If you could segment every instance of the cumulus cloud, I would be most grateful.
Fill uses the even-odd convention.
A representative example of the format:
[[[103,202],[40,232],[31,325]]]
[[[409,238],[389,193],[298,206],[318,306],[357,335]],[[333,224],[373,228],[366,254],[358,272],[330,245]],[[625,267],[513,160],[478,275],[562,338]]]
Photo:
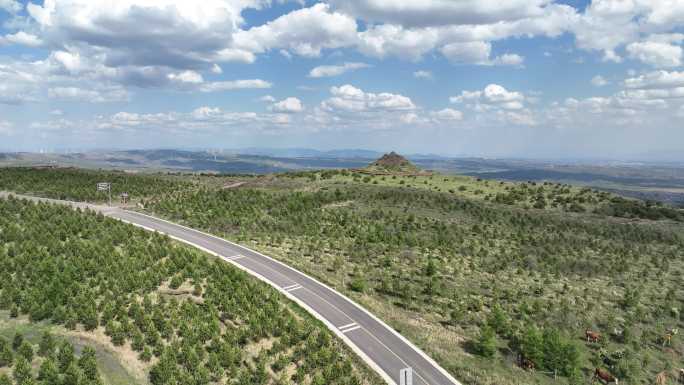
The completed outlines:
[[[542,13],[542,8],[548,4],[548,0],[515,0],[502,2],[494,0],[470,0],[452,1],[446,0],[424,1],[395,1],[373,0],[331,0],[330,2],[335,8],[359,18],[367,21],[394,24],[410,27],[428,27],[452,25],[469,25],[490,24],[503,21],[513,21],[533,17],[539,17]]]
[[[198,89],[202,92],[216,92],[233,90],[244,89],[266,89],[272,87],[272,83],[259,79],[250,79],[246,80],[222,81],[203,83]]]
[[[13,134],[13,129],[14,125],[11,122],[7,121],[0,120],[0,136],[8,136]]]
[[[630,57],[657,68],[663,68],[678,67],[682,65],[682,60],[683,52],[682,47],[665,41],[654,41],[635,42],[625,46]]]
[[[519,126],[533,126],[538,124],[538,120],[532,110],[526,106],[527,103],[534,101],[534,98],[525,96],[522,92],[510,91],[500,85],[494,84],[489,84],[483,90],[467,91],[462,91],[460,95],[449,98],[452,104],[462,104],[477,114],[478,118],[482,121],[488,121]]]
[[[38,47],[43,44],[42,40],[35,35],[29,34],[23,31],[20,31],[14,34],[9,34],[4,36],[0,36],[0,46],[5,45],[10,45],[14,44],[27,46],[30,47]]]
[[[661,70],[647,73],[636,77],[628,78],[624,81],[624,85],[628,88],[661,88],[684,87],[684,72],[668,71]]]
[[[446,108],[441,110],[431,112],[430,114],[432,118],[438,121],[461,121],[463,118],[463,112],[450,108]]]
[[[618,53],[618,49],[625,46],[629,56],[655,66],[671,66],[676,60],[678,51],[672,41],[663,41],[663,35],[656,34],[669,31],[684,23],[684,4],[678,1],[665,0],[661,1],[648,1],[634,0],[626,1],[604,0],[594,0],[572,26],[572,31],[576,37],[577,46],[582,49],[599,51],[603,52],[604,60],[609,61],[619,62],[623,59]],[[681,60],[681,51],[679,56]]]
[[[369,93],[348,84],[338,87],[332,87],[330,91],[333,96],[322,102],[321,106],[324,110],[332,112],[336,111],[353,112],[386,111],[391,111],[414,110],[416,107],[410,98],[402,95],[389,93]]]
[[[120,87],[114,87],[99,89],[85,89],[77,87],[57,87],[48,89],[48,98],[64,101],[72,101],[98,103],[115,102],[129,101],[129,95],[127,91]]]
[[[367,68],[371,66],[365,63],[355,62],[347,62],[341,65],[329,65],[319,66],[312,69],[309,74],[309,77],[313,78],[332,77],[338,76],[343,74],[347,72],[353,71],[358,69]]]
[[[274,112],[285,113],[295,113],[302,112],[304,109],[303,103],[298,98],[294,97],[289,97],[285,99],[274,103],[268,109]]]
[[[423,70],[418,70],[413,73],[413,76],[418,79],[433,79],[434,77],[431,71]]]
[[[591,80],[591,84],[596,87],[602,87],[608,85],[609,83],[604,77],[600,75],[595,75]]]
[[[13,14],[17,13],[21,11],[23,7],[20,2],[19,2],[15,0],[0,0],[0,10],[3,10],[12,14]]]
[[[306,57],[318,57],[323,49],[333,49],[352,45],[356,40],[357,24],[355,19],[347,15],[330,10],[329,4],[319,3],[311,7],[295,10],[263,25],[243,31],[239,31],[234,34],[235,47],[248,52],[261,53],[275,49],[282,49],[295,54]]]
[[[461,95],[449,98],[452,103],[463,103],[476,109],[483,110],[491,108],[499,108],[509,110],[519,110],[524,108],[525,97],[521,92],[509,91],[502,86],[495,84],[489,84],[483,90],[473,91],[462,91]]]
[[[247,7],[260,8],[262,2],[245,0],[241,1],[211,0],[192,2],[177,0],[148,1],[143,3],[133,0],[121,0],[114,2],[103,0],[55,0],[45,2],[42,6],[32,3],[27,6],[28,13],[38,25],[45,40],[54,47],[83,46],[106,52],[105,65],[117,67],[127,65],[142,66],[159,65],[173,68],[208,67],[216,60],[231,60],[218,54],[221,50],[229,48],[233,34],[242,23],[241,11]]]

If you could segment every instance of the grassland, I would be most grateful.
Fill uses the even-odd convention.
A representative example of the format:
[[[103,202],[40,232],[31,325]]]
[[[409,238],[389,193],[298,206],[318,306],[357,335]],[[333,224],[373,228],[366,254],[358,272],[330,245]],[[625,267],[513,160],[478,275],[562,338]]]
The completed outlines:
[[[171,194],[149,203],[148,209],[169,218],[247,244],[314,275],[358,300],[425,349],[458,378],[473,384],[517,384],[586,383],[595,367],[606,367],[627,383],[650,383],[657,374],[681,366],[683,345],[678,337],[664,347],[662,339],[670,328],[682,328],[682,277],[684,273],[682,227],[677,210],[623,200],[606,193],[566,185],[501,183],[466,177],[431,176],[403,177],[355,175],[351,173],[327,171],[266,178],[248,178],[239,189],[220,190],[209,188]],[[533,373],[516,367],[517,353],[535,354],[525,347],[536,333],[559,341],[544,349]],[[599,344],[582,341],[586,328],[602,333]],[[494,354],[483,354],[482,347],[494,343]],[[496,336],[488,341],[481,335],[494,328]],[[572,353],[553,353],[559,347]],[[544,362],[553,355],[559,362]],[[553,380],[554,369],[560,379]],[[625,204],[632,209],[620,211]]]
[[[119,362],[139,383],[164,384],[336,384],[355,385],[380,383],[377,377],[362,364],[322,325],[270,287],[222,261],[173,242],[167,238],[88,212],[80,213],[65,207],[12,199],[0,201],[0,310],[10,313],[11,320],[0,324],[0,332],[13,333],[22,329],[32,340],[41,329],[50,328],[79,346],[88,345],[99,346],[101,366],[108,384],[133,383],[114,363]],[[39,376],[35,367],[29,378]]]
[[[627,384],[651,384],[659,373],[672,377],[675,369],[683,366],[684,348],[681,333],[668,342],[663,339],[671,328],[683,330],[684,227],[681,209],[619,198],[609,193],[555,183],[516,183],[480,180],[461,176],[371,176],[342,171],[326,171],[260,176],[163,176],[179,184],[152,192],[141,200],[146,210],[184,224],[203,229],[267,253],[317,277],[359,301],[429,353],[465,384],[587,384],[595,367],[606,368]],[[535,362],[535,371],[524,371],[515,362],[521,353]],[[584,337],[587,328],[602,334],[598,342],[587,342]]]

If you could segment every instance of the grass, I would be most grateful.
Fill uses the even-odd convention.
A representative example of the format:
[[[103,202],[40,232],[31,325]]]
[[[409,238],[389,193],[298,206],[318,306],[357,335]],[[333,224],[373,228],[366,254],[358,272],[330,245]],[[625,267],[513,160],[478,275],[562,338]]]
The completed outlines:
[[[8,311],[0,311],[0,335],[10,341],[17,333],[21,333],[27,341],[34,345],[38,344],[43,333],[47,331],[53,333],[56,337],[66,339],[74,346],[76,355],[79,356],[85,346],[90,346],[96,350],[97,363],[104,383],[108,385],[130,385],[134,384],[143,385],[149,384],[144,375],[142,379],[130,372],[120,358],[120,352],[110,343],[101,343],[91,338],[87,338],[87,334],[74,332],[46,322],[29,322],[28,317],[11,318]],[[41,359],[34,361],[34,376],[37,374]],[[0,373],[11,374],[9,368],[0,368]]]
[[[581,352],[578,377],[588,381],[595,367],[608,367],[620,376],[623,383],[638,384],[650,381],[659,373],[679,366],[684,355],[684,345],[678,337],[671,347],[662,347],[659,340],[668,328],[684,326],[679,312],[684,294],[681,283],[684,272],[682,225],[674,222],[613,217],[594,210],[612,203],[613,195],[577,187],[553,184],[502,183],[457,176],[373,177],[325,171],[253,179],[235,191],[200,190],[158,200],[148,208],[171,219],[221,235],[275,257],[322,280],[360,302],[429,353],[458,379],[471,384],[563,384],[571,381],[562,376],[555,380],[550,370],[524,371],[516,366],[517,340],[528,326],[558,330]],[[472,349],[483,325],[490,323],[493,312],[499,306],[505,314],[506,328],[496,338],[498,351],[492,359],[481,357]],[[602,344],[588,344],[582,339],[587,328],[603,333]],[[547,203],[544,209],[533,208],[540,187]],[[629,341],[613,334],[614,329],[630,331]],[[425,273],[430,260],[437,266],[432,278]],[[515,199],[495,199],[514,195]]]

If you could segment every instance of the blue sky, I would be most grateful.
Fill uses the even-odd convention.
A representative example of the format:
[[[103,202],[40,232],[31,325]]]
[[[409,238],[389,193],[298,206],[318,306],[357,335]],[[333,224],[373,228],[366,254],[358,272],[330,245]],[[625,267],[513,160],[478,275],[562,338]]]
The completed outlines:
[[[34,3],[12,0],[0,0],[0,150],[13,151],[64,149],[188,147],[218,148],[263,147],[361,148],[454,155],[538,158],[613,158],[684,159],[684,68],[684,2],[665,0],[607,0],[555,2],[551,0],[426,0],[422,1],[346,0],[308,1],[266,0],[208,0],[194,3],[181,0],[48,0]]]

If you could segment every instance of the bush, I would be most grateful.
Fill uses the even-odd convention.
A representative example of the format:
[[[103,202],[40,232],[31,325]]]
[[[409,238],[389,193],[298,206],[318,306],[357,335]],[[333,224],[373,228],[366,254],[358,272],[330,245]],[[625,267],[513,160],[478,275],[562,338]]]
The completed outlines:
[[[493,329],[485,324],[480,330],[480,335],[475,344],[475,351],[479,354],[484,357],[492,357],[495,355],[497,347],[496,346],[496,337]]]

